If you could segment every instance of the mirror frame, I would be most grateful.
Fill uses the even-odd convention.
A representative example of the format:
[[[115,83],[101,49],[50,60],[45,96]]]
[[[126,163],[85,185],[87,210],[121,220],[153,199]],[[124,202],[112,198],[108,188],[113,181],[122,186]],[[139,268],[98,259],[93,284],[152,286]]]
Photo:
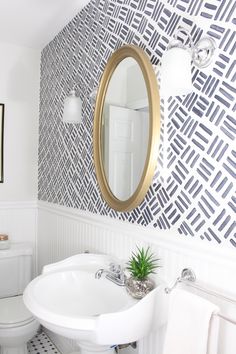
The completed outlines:
[[[160,99],[157,81],[155,73],[151,63],[148,57],[141,48],[133,45],[125,45],[114,52],[107,62],[104,72],[102,76],[98,90],[95,107],[94,120],[93,145],[93,149],[95,168],[97,178],[103,198],[111,208],[117,211],[124,212],[130,211],[138,206],[143,200],[152,182],[153,177],[157,161],[160,136]],[[112,192],[107,181],[103,165],[101,137],[102,131],[102,118],[105,99],[109,83],[115,70],[122,60],[128,57],[132,57],[138,64],[142,72],[145,82],[147,91],[149,106],[149,132],[148,145],[145,163],[140,181],[133,195],[126,200],[119,200]]]

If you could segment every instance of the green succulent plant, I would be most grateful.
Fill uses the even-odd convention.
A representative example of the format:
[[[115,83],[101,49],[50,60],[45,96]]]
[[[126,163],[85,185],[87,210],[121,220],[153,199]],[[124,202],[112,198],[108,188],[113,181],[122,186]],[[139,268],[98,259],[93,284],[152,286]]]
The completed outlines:
[[[133,277],[138,280],[142,280],[147,279],[148,275],[153,274],[155,273],[155,269],[159,267],[158,263],[156,263],[160,260],[156,258],[154,258],[154,254],[150,252],[150,247],[149,247],[145,250],[142,246],[142,248],[137,247],[137,252],[132,252],[132,255],[128,262],[128,266],[127,268]]]

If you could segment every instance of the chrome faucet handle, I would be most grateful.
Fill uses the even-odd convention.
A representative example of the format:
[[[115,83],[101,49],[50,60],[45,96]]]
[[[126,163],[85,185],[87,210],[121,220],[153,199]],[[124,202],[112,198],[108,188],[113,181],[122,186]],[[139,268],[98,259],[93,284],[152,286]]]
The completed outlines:
[[[126,277],[125,276],[124,269],[120,266],[122,265],[112,263],[111,265],[110,263],[110,270],[115,276],[116,277],[123,282],[124,282]]]
[[[96,271],[95,276],[96,279],[100,279],[104,271],[104,269],[98,269],[100,270]]]
[[[121,266],[119,264],[111,263],[109,265],[109,270],[114,273],[118,274],[121,273]]]

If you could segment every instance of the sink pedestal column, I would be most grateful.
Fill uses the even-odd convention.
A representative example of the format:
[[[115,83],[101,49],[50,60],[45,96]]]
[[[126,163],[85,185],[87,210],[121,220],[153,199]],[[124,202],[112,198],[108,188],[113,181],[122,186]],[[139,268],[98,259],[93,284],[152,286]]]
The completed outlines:
[[[80,350],[80,354],[92,354],[96,353],[103,354],[115,354],[115,349],[108,346],[103,346],[87,343],[85,344],[84,342],[83,344],[79,343],[78,343]]]

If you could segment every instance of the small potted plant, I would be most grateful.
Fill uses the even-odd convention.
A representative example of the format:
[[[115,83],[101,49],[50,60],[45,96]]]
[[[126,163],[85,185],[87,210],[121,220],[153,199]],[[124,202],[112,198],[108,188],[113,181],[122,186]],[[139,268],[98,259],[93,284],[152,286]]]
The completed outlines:
[[[128,262],[127,270],[129,271],[131,275],[126,281],[126,288],[130,295],[137,299],[141,299],[149,292],[153,289],[155,285],[153,280],[151,280],[148,276],[155,273],[155,269],[159,267],[158,263],[158,259],[155,258],[153,253],[150,252],[150,246],[146,249],[137,247],[137,252],[135,253],[133,252],[131,257]]]

